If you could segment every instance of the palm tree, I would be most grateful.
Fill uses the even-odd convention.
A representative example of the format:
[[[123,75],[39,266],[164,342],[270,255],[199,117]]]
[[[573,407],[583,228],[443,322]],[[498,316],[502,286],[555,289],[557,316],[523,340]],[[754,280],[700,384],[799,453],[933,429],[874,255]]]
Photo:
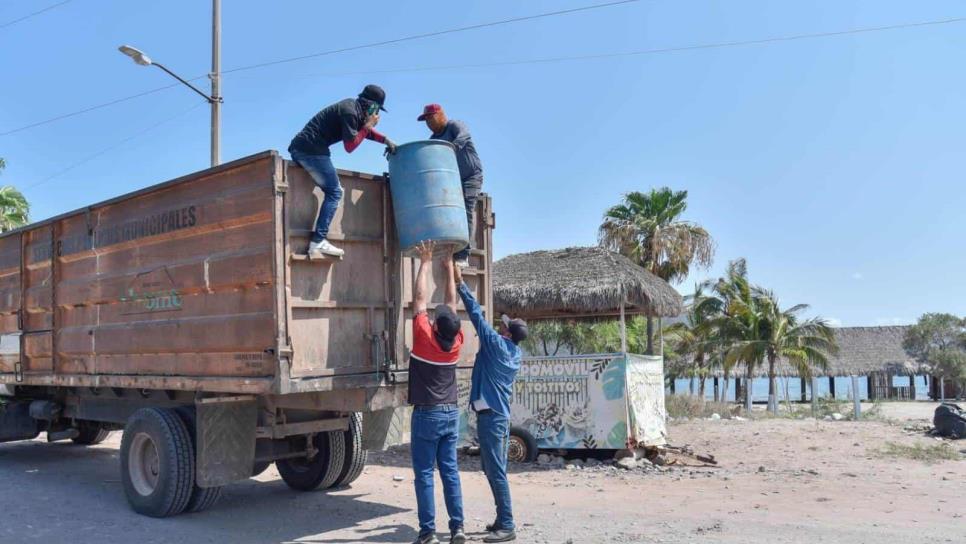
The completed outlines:
[[[29,204],[24,196],[17,189],[12,186],[5,186],[0,189],[0,232],[5,232],[26,224],[29,222]],[[0,172],[5,166],[5,161],[0,157]]]
[[[721,279],[718,284],[728,301],[725,315],[718,323],[729,342],[724,363],[731,368],[738,364],[745,364],[747,382],[746,391],[746,409],[751,410],[752,382],[758,368],[768,361],[769,394],[768,409],[777,414],[777,398],[776,363],[782,358],[796,369],[799,375],[807,379],[811,376],[813,368],[827,369],[830,356],[838,351],[832,329],[823,318],[814,318],[800,321],[798,314],[809,307],[803,303],[782,310],[774,293],[748,283],[744,262],[738,261],[729,266],[730,280]]]
[[[685,365],[692,380],[692,395],[693,393],[693,377],[700,379],[699,394],[702,399],[705,394],[705,382],[715,358],[720,343],[715,319],[720,315],[721,307],[716,298],[705,293],[711,286],[706,282],[695,286],[694,293],[685,297],[686,307],[684,321],[671,325],[665,329],[667,341],[679,362],[677,366]]]
[[[713,260],[715,245],[708,232],[700,225],[679,219],[687,207],[687,191],[673,191],[668,187],[653,189],[648,193],[632,192],[625,195],[622,203],[612,207],[605,212],[603,221],[599,229],[599,240],[602,246],[625,255],[647,270],[668,282],[676,282],[686,278],[692,266],[709,267]],[[647,315],[647,330],[646,353],[653,354],[654,338],[653,316]]]

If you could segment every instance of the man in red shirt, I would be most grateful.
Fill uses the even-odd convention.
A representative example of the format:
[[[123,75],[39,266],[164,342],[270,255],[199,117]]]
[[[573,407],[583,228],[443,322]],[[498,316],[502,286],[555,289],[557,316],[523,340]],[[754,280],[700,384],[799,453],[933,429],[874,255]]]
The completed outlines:
[[[464,544],[466,539],[463,529],[463,511],[460,481],[457,462],[457,446],[459,431],[459,411],[457,407],[456,369],[464,338],[456,311],[457,303],[453,261],[449,258],[443,259],[446,280],[445,302],[434,309],[434,318],[431,322],[427,311],[429,297],[428,277],[432,273],[434,242],[423,242],[418,247],[420,264],[415,281],[414,297],[413,343],[409,367],[409,403],[413,405],[411,424],[411,450],[419,523],[419,535],[414,544],[439,544],[435,530],[434,471],[438,465],[448,514],[451,543]]]

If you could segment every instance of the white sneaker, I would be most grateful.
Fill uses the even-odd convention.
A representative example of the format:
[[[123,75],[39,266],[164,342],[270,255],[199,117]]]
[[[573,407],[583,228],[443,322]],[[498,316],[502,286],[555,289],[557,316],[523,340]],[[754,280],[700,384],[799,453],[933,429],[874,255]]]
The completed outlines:
[[[317,258],[322,258],[326,255],[337,257],[343,257],[345,252],[341,249],[333,245],[327,240],[323,240],[319,242],[310,242],[308,250],[308,255],[310,259]]]
[[[455,265],[460,268],[464,269],[469,267],[469,263],[468,258],[463,258],[455,261]]]

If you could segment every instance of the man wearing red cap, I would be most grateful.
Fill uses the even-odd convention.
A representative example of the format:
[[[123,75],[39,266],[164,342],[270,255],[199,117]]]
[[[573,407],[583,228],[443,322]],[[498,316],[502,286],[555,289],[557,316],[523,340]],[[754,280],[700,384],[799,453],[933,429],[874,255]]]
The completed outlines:
[[[418,117],[418,121],[424,121],[432,133],[431,138],[451,142],[456,148],[457,161],[463,189],[467,218],[470,243],[472,246],[474,235],[474,214],[477,200],[481,191],[483,180],[482,166],[470,133],[466,125],[461,121],[448,119],[440,104],[430,104],[424,107],[423,114]],[[454,259],[458,267],[464,268],[469,266],[470,244],[454,255]]]

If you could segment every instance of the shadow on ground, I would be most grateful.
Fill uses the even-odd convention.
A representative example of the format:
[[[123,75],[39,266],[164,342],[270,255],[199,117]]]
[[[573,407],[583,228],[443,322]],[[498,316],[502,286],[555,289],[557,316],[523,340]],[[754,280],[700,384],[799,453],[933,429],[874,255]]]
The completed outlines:
[[[4,494],[0,516],[0,542],[97,542],[101,544],[114,542],[167,543],[231,542],[238,544],[300,541],[313,543],[368,542],[411,542],[417,536],[412,527],[395,524],[378,526],[378,519],[408,510],[370,500],[349,488],[327,492],[300,493],[291,490],[280,480],[265,481],[249,480],[226,487],[222,500],[209,511],[163,519],[154,519],[134,514],[128,507],[120,480],[117,446],[80,447],[65,443],[48,444],[40,441],[0,444],[0,487]],[[329,532],[351,530],[365,522],[367,528],[357,527],[358,535],[348,539],[326,537]]]

